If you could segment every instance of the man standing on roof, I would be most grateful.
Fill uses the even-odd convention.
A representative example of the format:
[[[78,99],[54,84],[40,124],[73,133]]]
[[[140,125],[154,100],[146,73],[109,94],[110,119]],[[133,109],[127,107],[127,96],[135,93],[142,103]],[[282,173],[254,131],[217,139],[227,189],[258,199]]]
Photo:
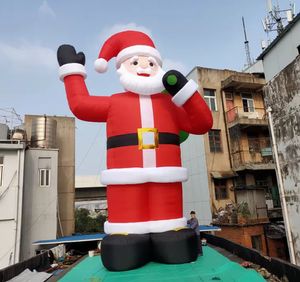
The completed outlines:
[[[187,80],[180,72],[173,70],[165,73],[162,68],[162,59],[151,38],[144,33],[136,31],[125,31],[114,34],[105,42],[95,63],[95,67],[98,72],[106,72],[109,59],[116,57],[116,68],[125,91],[111,96],[90,96],[86,86],[85,56],[82,52],[77,53],[72,45],[63,45],[58,48],[59,75],[64,83],[70,108],[76,117],[83,120],[97,122],[107,122],[107,169],[101,173],[101,182],[107,185],[108,219],[103,228],[108,235],[102,242],[102,262],[109,270],[129,270],[149,262],[151,255],[156,261],[168,263],[182,263],[192,261],[196,259],[193,253],[187,246],[192,246],[195,242],[186,244],[187,240],[193,241],[193,234],[182,228],[186,226],[186,220],[183,216],[182,207],[182,182],[187,180],[187,170],[181,164],[179,134],[181,130],[195,134],[205,134],[212,126],[212,115],[205,102],[197,90],[198,86],[195,82]],[[165,88],[168,93],[161,93]]]

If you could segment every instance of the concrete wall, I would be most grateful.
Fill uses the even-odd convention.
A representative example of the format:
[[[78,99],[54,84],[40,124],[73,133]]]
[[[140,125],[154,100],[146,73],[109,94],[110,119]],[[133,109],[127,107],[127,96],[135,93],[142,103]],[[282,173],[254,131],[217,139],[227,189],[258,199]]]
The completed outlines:
[[[208,183],[207,170],[205,159],[205,153],[203,136],[199,136],[190,134],[189,138],[185,142],[181,144],[181,151],[182,161],[183,167],[187,167],[189,177],[188,181],[183,183],[183,210],[184,214],[188,219],[191,210],[195,211],[200,224],[210,224],[212,220],[210,205],[210,200]]]
[[[271,80],[274,77],[289,64],[294,60],[299,53],[296,47],[300,45],[300,36],[299,38],[300,30],[300,21],[298,20],[294,25],[267,54],[263,57],[263,63],[265,76],[267,81]]]
[[[22,211],[22,197],[23,189],[24,167],[24,156],[25,148],[24,144],[4,144],[0,143],[0,156],[4,157],[3,166],[3,184],[0,188],[0,229],[1,233],[0,238],[0,269],[13,264],[19,262],[20,244],[22,217],[21,215]]]
[[[283,182],[288,208],[288,213],[290,220],[293,240],[296,253],[296,260],[298,265],[300,265],[300,206],[300,125],[300,55],[294,61],[278,74],[275,78],[268,82],[264,89],[266,105],[271,107],[273,111],[273,120],[280,162],[280,166],[283,178]]]
[[[50,116],[57,121],[56,140],[57,149],[59,149],[58,162],[58,192],[59,212],[62,228],[62,232],[59,227],[58,235],[61,236],[71,235],[74,231],[75,224],[74,215],[75,179],[75,118],[71,117],[64,117]],[[30,139],[31,133],[31,121],[38,116],[30,115],[25,115],[25,124],[27,135]]]
[[[57,166],[58,162],[58,150],[54,149],[39,149],[29,149],[26,151],[25,162],[25,179],[24,186],[23,209],[22,232],[21,259],[23,260],[27,259],[35,255],[35,250],[36,246],[32,246],[32,242],[39,240],[53,239],[56,238],[57,232],[57,186],[58,184],[57,180],[58,170]],[[50,168],[50,187],[40,187],[39,178],[39,168]],[[47,158],[47,163],[44,164],[39,161],[39,158]]]

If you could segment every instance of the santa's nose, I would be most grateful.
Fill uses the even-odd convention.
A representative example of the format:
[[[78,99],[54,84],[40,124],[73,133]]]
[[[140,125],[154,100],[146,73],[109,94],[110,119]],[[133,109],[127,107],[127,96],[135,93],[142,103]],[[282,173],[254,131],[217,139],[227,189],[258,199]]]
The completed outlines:
[[[141,61],[140,63],[140,67],[144,69],[148,67],[148,63],[145,61]]]

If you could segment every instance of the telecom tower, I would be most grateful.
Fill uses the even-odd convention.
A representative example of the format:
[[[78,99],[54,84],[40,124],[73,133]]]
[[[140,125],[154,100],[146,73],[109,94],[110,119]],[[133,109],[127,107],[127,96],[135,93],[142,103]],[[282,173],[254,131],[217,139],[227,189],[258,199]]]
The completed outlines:
[[[246,57],[247,61],[246,68],[251,66],[253,63],[253,62],[250,55],[249,42],[247,38],[246,30],[245,26],[244,17],[242,17],[242,21],[244,34],[245,39],[244,43],[245,47]]]
[[[280,9],[278,0],[276,1],[276,5],[273,4],[272,0],[267,0],[267,7],[268,13],[264,20],[262,20],[263,28],[267,35],[267,39],[268,41],[267,43],[263,41],[262,44],[262,49],[265,49],[270,42],[271,40],[270,36],[270,32],[276,31],[278,36],[284,29],[284,26],[291,22],[295,16],[295,5],[296,4],[291,1],[289,1],[289,9]]]

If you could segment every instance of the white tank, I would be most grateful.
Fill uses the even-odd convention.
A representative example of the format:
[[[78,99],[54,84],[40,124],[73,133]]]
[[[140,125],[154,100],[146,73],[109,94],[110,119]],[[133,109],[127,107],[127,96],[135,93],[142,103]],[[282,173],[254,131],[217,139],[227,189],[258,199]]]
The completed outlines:
[[[32,120],[31,135],[31,147],[48,148],[56,148],[56,133],[57,123],[55,119],[46,116],[42,117],[36,117]]]

